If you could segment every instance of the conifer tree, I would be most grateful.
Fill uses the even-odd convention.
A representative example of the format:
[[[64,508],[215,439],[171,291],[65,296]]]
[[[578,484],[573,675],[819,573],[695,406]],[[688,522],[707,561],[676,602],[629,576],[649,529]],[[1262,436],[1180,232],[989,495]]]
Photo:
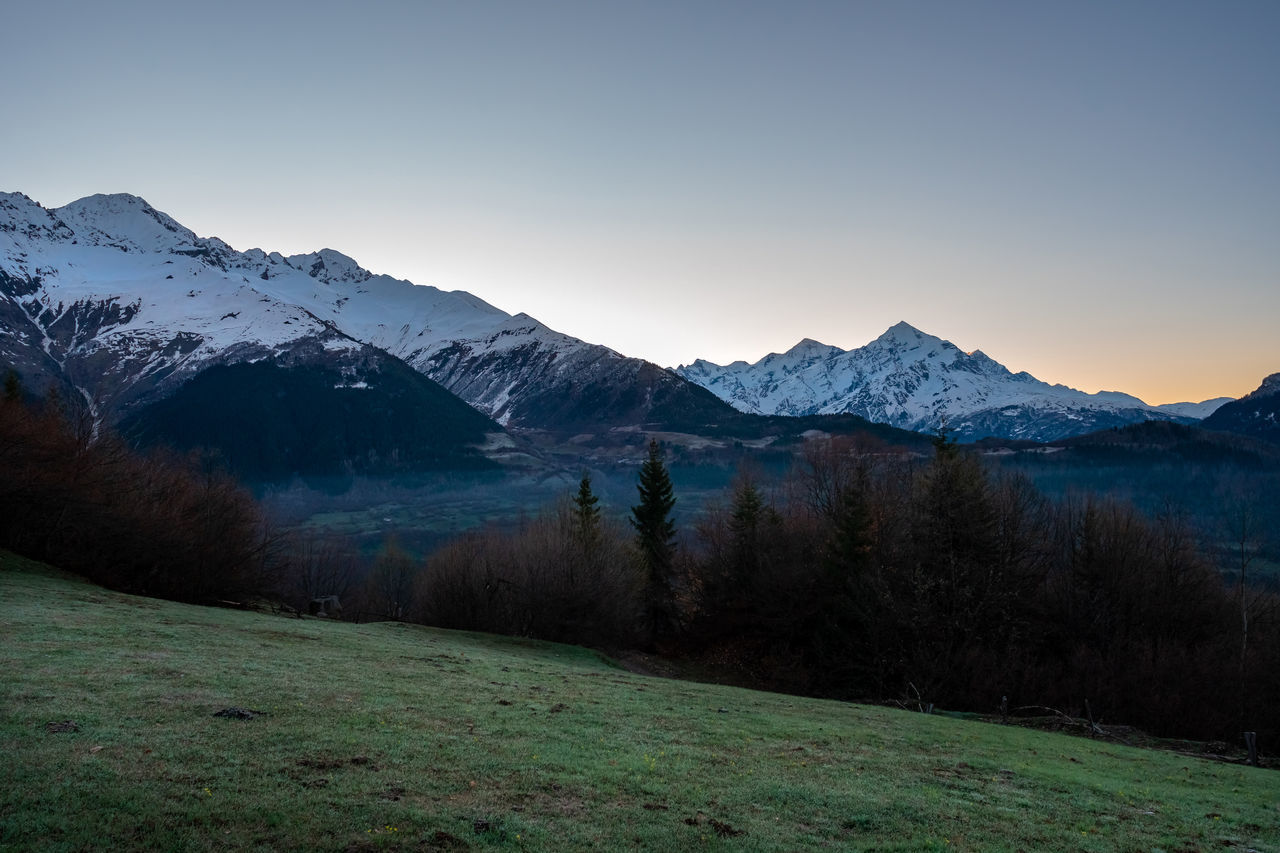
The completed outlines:
[[[638,486],[640,502],[632,508],[631,524],[637,532],[636,544],[645,575],[647,626],[651,642],[669,632],[675,625],[674,591],[672,574],[675,550],[675,526],[670,514],[676,502],[671,481],[664,464],[662,446],[655,440],[651,440],[647,458],[640,470]]]
[[[22,398],[22,388],[20,379],[16,371],[11,369],[6,372],[3,389],[3,400],[6,402],[20,402]]]
[[[574,535],[580,545],[585,549],[597,544],[600,534],[600,510],[598,506],[599,498],[592,492],[589,472],[583,471],[578,491],[573,498]]]
[[[772,521],[770,508],[766,507],[763,497],[754,482],[748,478],[744,478],[735,489],[728,525],[731,537],[730,568],[732,575],[731,582],[737,585],[751,585],[760,568],[763,529],[768,522]]]

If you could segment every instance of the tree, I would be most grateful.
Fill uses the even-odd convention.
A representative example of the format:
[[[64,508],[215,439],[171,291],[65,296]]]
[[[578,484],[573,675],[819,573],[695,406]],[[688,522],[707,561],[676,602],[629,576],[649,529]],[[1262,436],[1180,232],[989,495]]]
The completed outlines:
[[[988,647],[993,636],[1002,630],[999,601],[1005,592],[996,573],[998,568],[997,523],[988,478],[977,455],[963,451],[942,432],[934,442],[935,456],[920,472],[912,486],[910,513],[911,531],[904,562],[893,576],[893,598],[902,609],[898,616],[903,660],[907,661],[909,682],[930,701],[949,701],[948,690],[964,688],[969,675],[963,662],[971,660],[975,649]]]
[[[9,403],[20,402],[22,398],[22,387],[20,379],[16,371],[11,369],[6,372],[3,388],[3,398],[4,402]]]
[[[1256,510],[1251,503],[1242,497],[1238,496],[1229,501],[1224,511],[1225,531],[1238,573],[1236,589],[1240,634],[1238,685],[1241,728],[1248,727],[1251,723],[1248,661],[1250,657],[1249,638],[1251,612],[1256,609],[1260,596],[1250,589],[1247,577],[1250,569],[1261,548],[1261,526]]]
[[[742,624],[759,625],[755,613],[755,582],[765,560],[761,553],[768,526],[777,526],[777,513],[766,505],[760,491],[748,474],[742,474],[735,485],[731,505],[726,509],[715,502],[705,509],[696,528],[705,553],[700,565],[698,586],[701,614],[714,633],[737,632]]]
[[[751,595],[760,574],[769,565],[772,547],[778,537],[782,519],[773,506],[767,503],[751,474],[743,472],[735,486],[727,524],[729,536],[729,554],[728,578],[741,594]]]
[[[412,617],[415,603],[415,579],[422,566],[393,539],[387,539],[379,553],[366,582],[366,600],[374,616],[391,620],[402,621]]]
[[[663,449],[656,440],[650,440],[647,458],[640,469],[638,487],[640,502],[632,508],[631,524],[636,531],[636,544],[645,578],[646,598],[646,626],[651,642],[672,629],[675,623],[673,568],[675,552],[675,526],[670,514],[676,502],[671,481],[663,461]]]
[[[584,550],[589,550],[600,538],[600,510],[598,506],[599,498],[592,492],[589,472],[583,471],[578,491],[573,498],[574,535]]]

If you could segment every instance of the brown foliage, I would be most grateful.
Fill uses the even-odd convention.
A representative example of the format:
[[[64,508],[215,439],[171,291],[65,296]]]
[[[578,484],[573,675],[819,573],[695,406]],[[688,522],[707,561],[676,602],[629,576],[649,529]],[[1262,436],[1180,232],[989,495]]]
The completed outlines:
[[[542,638],[555,641],[621,646],[634,642],[640,626],[641,580],[637,559],[621,526],[601,520],[595,535],[584,540],[571,507],[564,502],[550,512],[523,524],[517,532],[492,529],[463,536],[432,555],[419,575],[416,593],[419,618],[432,625]]]
[[[0,546],[55,564],[116,589],[192,602],[243,602],[272,588],[274,570],[272,540],[253,498],[226,475],[202,468],[196,460],[161,454],[137,455],[113,435],[96,436],[86,421],[65,415],[55,400],[37,411],[8,398],[0,404]]]

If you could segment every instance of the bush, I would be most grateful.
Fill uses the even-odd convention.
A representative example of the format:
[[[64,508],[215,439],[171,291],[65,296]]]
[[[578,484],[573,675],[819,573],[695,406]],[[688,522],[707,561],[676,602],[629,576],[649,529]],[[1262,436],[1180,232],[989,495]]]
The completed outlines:
[[[418,615],[423,622],[437,626],[541,638],[554,641],[625,647],[636,640],[639,628],[641,579],[636,560],[621,525],[600,519],[594,536],[584,541],[573,507],[567,501],[509,533],[493,529],[463,536],[431,555],[417,580]]]

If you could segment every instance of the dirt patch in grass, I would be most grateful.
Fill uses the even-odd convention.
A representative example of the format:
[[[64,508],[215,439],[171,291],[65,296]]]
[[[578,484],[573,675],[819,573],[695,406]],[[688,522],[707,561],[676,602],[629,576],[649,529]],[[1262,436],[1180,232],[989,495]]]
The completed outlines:
[[[747,834],[745,830],[737,829],[727,822],[706,815],[699,811],[695,816],[685,818],[683,822],[690,826],[702,826],[704,823],[709,826],[721,837],[735,837]]]
[[[358,755],[353,757],[332,759],[320,758],[301,758],[292,766],[285,768],[283,772],[292,779],[307,788],[323,787],[329,784],[330,778],[317,774],[327,774],[347,768],[359,768],[376,773],[382,769],[365,755]],[[397,796],[391,799],[397,799],[405,793],[401,787]]]
[[[550,791],[538,792],[525,796],[522,803],[512,810],[519,812],[530,812],[540,815],[554,815],[573,818],[584,816],[588,811],[587,802],[580,796],[554,788]]]
[[[428,840],[424,841],[424,849],[434,851],[465,851],[470,849],[470,845],[462,839],[442,830],[436,830]]]
[[[214,717],[242,720],[252,720],[260,716],[265,716],[267,712],[237,707],[229,707],[213,713]]]
[[[303,633],[274,630],[256,630],[251,632],[254,636],[277,640],[288,641],[302,640],[312,642],[318,641],[322,638]]]

